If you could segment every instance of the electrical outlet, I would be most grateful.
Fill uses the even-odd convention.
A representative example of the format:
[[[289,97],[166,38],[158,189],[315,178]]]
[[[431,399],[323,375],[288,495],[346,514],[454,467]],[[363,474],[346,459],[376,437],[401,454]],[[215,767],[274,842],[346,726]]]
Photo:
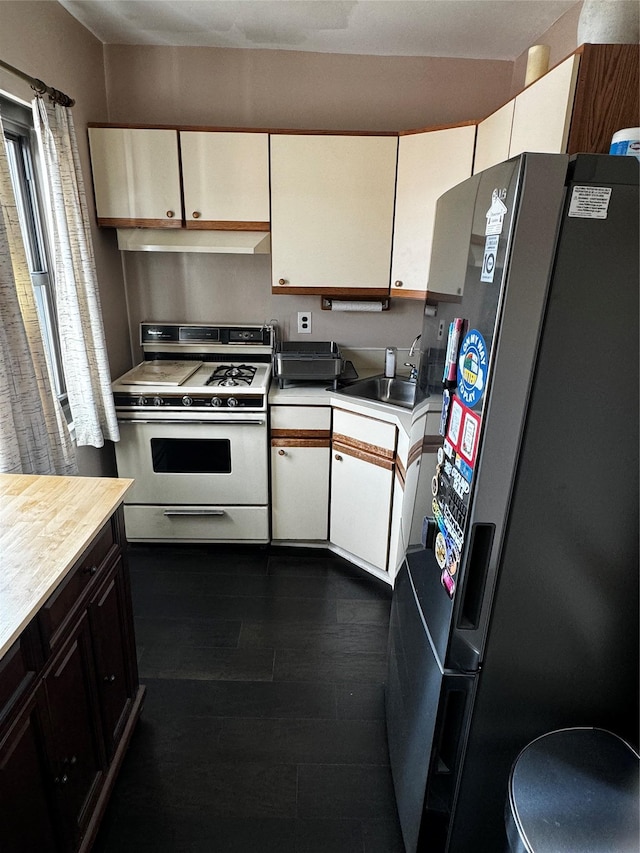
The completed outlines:
[[[437,339],[440,340],[443,338],[444,332],[444,321],[440,321],[439,323],[438,330]]]
[[[298,333],[302,334],[311,333],[311,312],[298,312],[297,317],[297,327]]]

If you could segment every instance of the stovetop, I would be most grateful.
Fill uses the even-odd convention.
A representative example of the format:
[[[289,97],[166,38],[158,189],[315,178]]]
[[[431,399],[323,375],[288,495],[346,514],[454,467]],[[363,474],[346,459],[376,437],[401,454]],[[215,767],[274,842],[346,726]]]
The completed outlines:
[[[265,410],[271,376],[273,348],[271,344],[273,331],[269,326],[210,326],[142,323],[141,328],[141,342],[146,359],[112,383],[115,407],[120,413],[124,410],[195,410],[200,412],[226,409]]]

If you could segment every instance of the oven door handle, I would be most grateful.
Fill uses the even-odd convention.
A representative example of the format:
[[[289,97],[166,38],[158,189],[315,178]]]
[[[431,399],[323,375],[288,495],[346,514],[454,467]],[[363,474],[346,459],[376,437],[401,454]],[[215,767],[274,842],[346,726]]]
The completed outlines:
[[[229,425],[236,426],[264,426],[266,422],[264,419],[254,420],[235,418],[215,420],[172,419],[124,419],[122,418],[118,420],[119,424],[131,424],[172,425],[178,424],[187,426],[192,425],[204,425],[213,426],[220,425],[225,426]]]
[[[163,513],[164,517],[179,516],[221,516],[225,515],[225,511],[220,509],[166,509]]]

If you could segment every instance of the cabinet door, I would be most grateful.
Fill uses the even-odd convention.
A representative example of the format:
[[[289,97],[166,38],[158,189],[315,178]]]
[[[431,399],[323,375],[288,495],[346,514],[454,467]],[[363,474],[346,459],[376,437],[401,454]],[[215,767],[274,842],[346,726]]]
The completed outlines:
[[[128,602],[127,588],[122,558],[120,557],[90,604],[89,612],[98,688],[107,756],[112,756],[119,741],[128,718],[137,684],[137,675],[135,671],[135,655],[132,620]]]
[[[295,438],[286,442],[273,440],[271,452],[272,466],[272,538],[276,540],[326,540],[328,531],[329,476],[330,451],[328,440],[325,447],[303,446],[304,439],[300,439],[301,444],[297,446]]]
[[[573,105],[579,62],[579,55],[573,55],[532,84],[516,97],[509,153],[510,158],[526,152],[561,153],[566,151]]]
[[[0,742],[0,847],[4,853],[54,853],[60,849],[57,843],[51,807],[51,779],[42,745],[42,736],[39,723],[37,697],[34,693]]]
[[[186,228],[224,230],[269,230],[269,156],[268,133],[232,132],[180,131],[180,139],[185,207]]]
[[[334,445],[331,472],[330,542],[383,571],[387,571],[389,543],[393,469],[353,455],[346,448]]]
[[[55,794],[58,810],[62,817],[64,834],[70,847],[75,847],[82,837],[95,806],[103,779],[103,770],[105,765],[101,727],[95,692],[95,676],[88,619],[85,611],[70,636],[47,669],[44,679],[50,744],[48,750],[53,768]]]
[[[473,174],[475,174],[509,158],[512,125],[515,106],[515,100],[512,100],[478,124],[477,132]]]
[[[89,137],[98,224],[115,227],[182,227],[182,206],[180,186],[177,131],[164,129],[89,128]]]
[[[270,408],[271,452],[271,492],[272,536],[273,540],[327,540],[328,534],[331,408],[324,406],[283,406],[277,405]]]
[[[348,289],[354,294],[388,294],[394,205],[397,138],[392,136],[271,135],[271,205],[272,267],[274,292],[301,292],[321,294],[337,289]]]
[[[397,190],[393,243],[392,281],[391,296],[424,299],[427,287],[436,204],[439,196],[471,175],[476,129],[474,125],[401,136],[399,140]],[[436,299],[458,296],[453,293],[429,294]]]

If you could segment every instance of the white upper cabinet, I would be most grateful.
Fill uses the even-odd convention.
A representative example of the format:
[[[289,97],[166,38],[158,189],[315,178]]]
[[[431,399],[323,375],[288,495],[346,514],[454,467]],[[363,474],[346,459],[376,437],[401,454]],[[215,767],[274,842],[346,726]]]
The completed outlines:
[[[578,55],[574,54],[529,86],[515,98],[515,105],[509,150],[509,157],[513,157],[525,152],[563,153],[567,150],[568,139],[580,59]]]
[[[182,227],[182,210],[177,131],[164,129],[98,128],[89,128],[89,137],[98,224],[116,227]]]
[[[269,139],[267,133],[198,131],[180,131],[186,228],[217,229],[269,230]]]
[[[475,174],[496,164],[509,159],[510,140],[515,106],[515,99],[511,101],[479,123],[477,130],[476,144],[473,173]]]
[[[271,135],[271,224],[273,292],[304,292],[322,294],[337,288],[357,292],[388,291],[391,259],[397,148],[397,137],[288,134]]]
[[[399,140],[396,206],[394,226],[391,297],[423,298],[426,293],[436,206],[439,196],[471,175],[476,129],[475,125],[402,135]],[[433,294],[434,298],[448,299],[455,294]]]

